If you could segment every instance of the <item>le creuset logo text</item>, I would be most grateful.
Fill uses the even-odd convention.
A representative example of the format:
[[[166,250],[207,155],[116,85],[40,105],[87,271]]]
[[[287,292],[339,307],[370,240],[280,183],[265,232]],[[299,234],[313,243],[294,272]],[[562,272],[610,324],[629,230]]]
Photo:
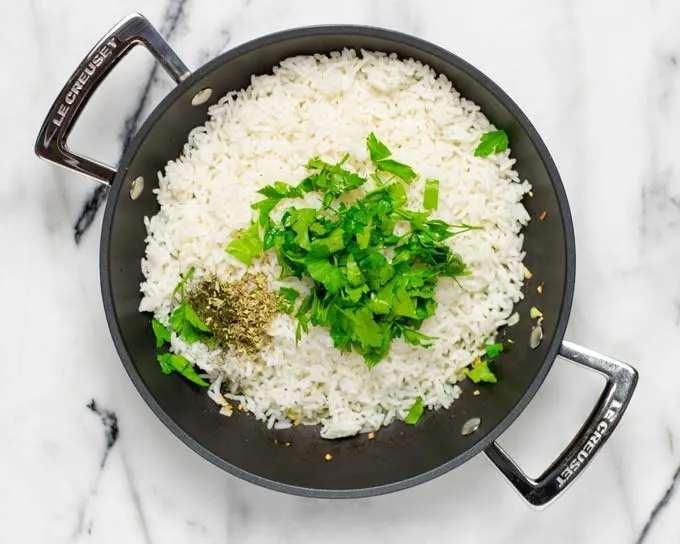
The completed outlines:
[[[94,52],[88,63],[78,76],[78,77],[66,94],[63,100],[59,105],[51,122],[53,126],[52,130],[46,134],[44,141],[45,148],[47,148],[55,135],[58,131],[71,107],[75,102],[84,86],[88,81],[104,63],[104,62],[119,45],[117,38],[109,38],[106,43]]]
[[[612,404],[598,424],[587,442],[579,452],[567,463],[557,479],[557,486],[559,490],[566,485],[580,470],[585,462],[601,441],[603,437],[611,430],[612,424],[620,414],[621,403],[617,401],[612,401]]]

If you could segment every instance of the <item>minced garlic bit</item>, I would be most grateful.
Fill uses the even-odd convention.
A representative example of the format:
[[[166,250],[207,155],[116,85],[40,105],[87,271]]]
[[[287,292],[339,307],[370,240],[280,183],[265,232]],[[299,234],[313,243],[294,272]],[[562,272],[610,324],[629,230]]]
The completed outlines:
[[[507,342],[510,344],[515,344],[515,341],[511,338],[507,338]]]
[[[542,221],[547,217],[547,211],[543,210],[545,211],[542,211],[538,218]]]
[[[531,279],[533,275],[529,269],[525,266],[523,266],[524,278],[527,280]]]
[[[332,459],[332,455],[329,453],[328,452],[325,456],[325,460],[327,461],[331,461]]]
[[[375,437],[375,433],[373,432],[369,432],[367,437],[369,440],[373,440]]]
[[[534,197],[534,195],[533,191],[530,190],[528,193],[529,197],[532,198]]]
[[[480,394],[480,390],[474,390],[473,393],[474,396],[479,396]]]
[[[291,442],[287,441],[286,443],[285,441],[285,446],[288,447],[292,446],[291,445]]]
[[[543,289],[544,285],[542,282],[541,284],[537,286],[536,291],[537,289],[538,294],[542,294],[543,293]]]
[[[237,406],[237,410],[239,411],[243,411],[244,408],[242,404],[240,402]]]
[[[201,319],[211,330],[217,343],[225,349],[233,349],[240,353],[255,354],[261,350],[265,342],[269,340],[267,329],[278,311],[278,297],[269,290],[267,279],[263,273],[252,274],[248,273],[238,280],[224,283],[213,278],[202,281],[188,295],[188,302]]]
[[[530,310],[530,317],[533,319],[543,318],[543,313],[537,308],[533,305]]]

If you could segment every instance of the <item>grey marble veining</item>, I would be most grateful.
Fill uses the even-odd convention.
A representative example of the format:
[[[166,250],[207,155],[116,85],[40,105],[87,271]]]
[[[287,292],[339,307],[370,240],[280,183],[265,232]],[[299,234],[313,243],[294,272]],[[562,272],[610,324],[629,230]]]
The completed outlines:
[[[1,88],[5,178],[0,185],[0,221],[3,261],[0,279],[6,310],[0,319],[4,360],[0,371],[0,542],[203,543],[409,542],[562,543],[667,543],[680,541],[678,475],[680,471],[680,372],[676,347],[680,340],[680,61],[680,4],[675,0],[628,2],[574,0],[458,3],[433,0],[347,1],[337,4],[307,0],[236,0],[232,1],[162,0],[86,3],[69,0],[0,3],[0,14],[9,24],[0,39],[0,55],[9,75]],[[421,36],[453,51],[483,70],[514,98],[539,130],[555,159],[569,195],[576,229],[578,264],[576,294],[567,338],[635,364],[641,374],[638,391],[618,430],[595,462],[559,502],[541,514],[530,511],[481,455],[452,472],[417,488],[374,499],[338,502],[289,497],[252,486],[227,475],[195,455],[162,426],[136,393],[115,353],[103,315],[98,276],[98,248],[105,189],[84,178],[38,161],[32,154],[33,139],[52,100],[85,53],[117,19],[134,10],[147,15],[192,69],[221,52],[270,31],[321,23],[355,23],[388,27]],[[173,84],[146,54],[134,54],[117,68],[93,100],[73,137],[72,147],[114,165],[136,129]],[[559,360],[535,400],[500,441],[534,475],[546,466],[584,420],[602,384]]]

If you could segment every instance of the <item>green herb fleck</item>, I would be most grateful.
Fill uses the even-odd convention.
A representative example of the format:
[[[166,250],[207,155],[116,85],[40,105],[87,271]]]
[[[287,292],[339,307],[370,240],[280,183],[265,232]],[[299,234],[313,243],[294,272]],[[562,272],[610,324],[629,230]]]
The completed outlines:
[[[286,313],[290,314],[293,312],[296,301],[301,294],[294,288],[282,287],[279,291],[280,300],[279,301],[279,308]]]
[[[163,346],[166,342],[169,343],[171,339],[171,335],[170,330],[163,325],[157,319],[152,319],[152,327],[156,340],[156,347],[159,348]]]
[[[407,183],[409,183],[418,176],[411,167],[402,163],[388,158],[393,155],[383,142],[379,141],[372,131],[366,141],[371,160],[378,171],[390,173]],[[381,185],[382,181],[377,173],[372,176],[378,185]]]
[[[439,180],[433,179],[427,179],[425,183],[424,195],[423,204],[423,208],[429,210],[437,210],[438,206],[439,194]]]
[[[405,423],[410,425],[414,425],[418,422],[422,415],[424,410],[422,397],[418,397],[414,403],[411,407],[405,419]]]
[[[503,343],[495,343],[485,347],[487,355],[489,359],[493,359],[497,357],[503,352],[504,348]]]
[[[253,260],[261,255],[263,246],[259,236],[258,223],[253,223],[249,228],[241,232],[240,237],[232,241],[225,250],[230,254],[242,261],[245,265],[250,266]]]
[[[483,361],[478,364],[470,369],[466,371],[466,375],[475,383],[483,382],[496,383],[497,379],[495,375],[491,371],[488,367],[487,361]]]
[[[479,157],[486,157],[494,153],[500,153],[507,150],[509,143],[508,134],[503,130],[495,130],[483,134],[477,147],[474,152],[474,156]]]
[[[405,182],[409,183],[418,176],[411,167],[402,163],[389,159],[376,161],[376,168],[381,171],[390,173],[396,176]]]
[[[374,133],[372,131],[367,138],[367,145],[370,155],[371,161],[375,162],[378,161],[383,160],[391,156],[391,152],[385,145],[385,144],[378,140]]]
[[[184,289],[187,282],[193,275],[195,271],[195,267],[191,266],[188,270],[181,278],[178,284],[173,291],[173,298],[175,298],[179,295],[180,302],[184,300]]]
[[[164,353],[157,356],[158,361],[164,374],[169,374],[173,372],[177,372],[189,380],[203,387],[208,387],[209,384],[201,378],[188,360],[183,356],[171,353]]]

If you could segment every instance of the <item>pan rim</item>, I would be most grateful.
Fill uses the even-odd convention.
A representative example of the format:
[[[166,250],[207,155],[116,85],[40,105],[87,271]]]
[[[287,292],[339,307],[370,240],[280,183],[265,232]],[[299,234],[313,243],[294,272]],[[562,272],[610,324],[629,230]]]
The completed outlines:
[[[424,483],[457,467],[486,449],[512,424],[528,405],[543,383],[554,362],[566,331],[572,305],[575,282],[575,242],[572,218],[565,189],[553,159],[538,132],[513,99],[486,75],[463,59],[440,46],[408,34],[373,26],[351,25],[315,25],[279,31],[251,40],[220,55],[200,67],[167,94],[146,119],[124,152],[119,164],[119,169],[109,192],[105,209],[100,240],[100,281],[105,314],[114,345],[125,370],[139,393],[152,411],[175,436],[206,460],[225,471],[251,483],[270,489],[299,496],[314,498],[356,498],[382,495]],[[110,273],[109,252],[111,228],[117,202],[124,183],[127,168],[140,145],[155,124],[186,89],[201,81],[204,76],[222,64],[253,50],[279,42],[302,37],[334,35],[333,34],[368,36],[381,38],[411,46],[436,57],[464,71],[502,103],[521,126],[536,149],[550,178],[560,211],[565,243],[565,280],[562,303],[554,333],[546,357],[535,377],[518,402],[488,434],[467,450],[435,468],[413,477],[381,485],[351,489],[332,489],[296,486],[272,480],[245,470],[222,459],[184,431],[165,411],[142,380],[125,346],[114,305]]]

